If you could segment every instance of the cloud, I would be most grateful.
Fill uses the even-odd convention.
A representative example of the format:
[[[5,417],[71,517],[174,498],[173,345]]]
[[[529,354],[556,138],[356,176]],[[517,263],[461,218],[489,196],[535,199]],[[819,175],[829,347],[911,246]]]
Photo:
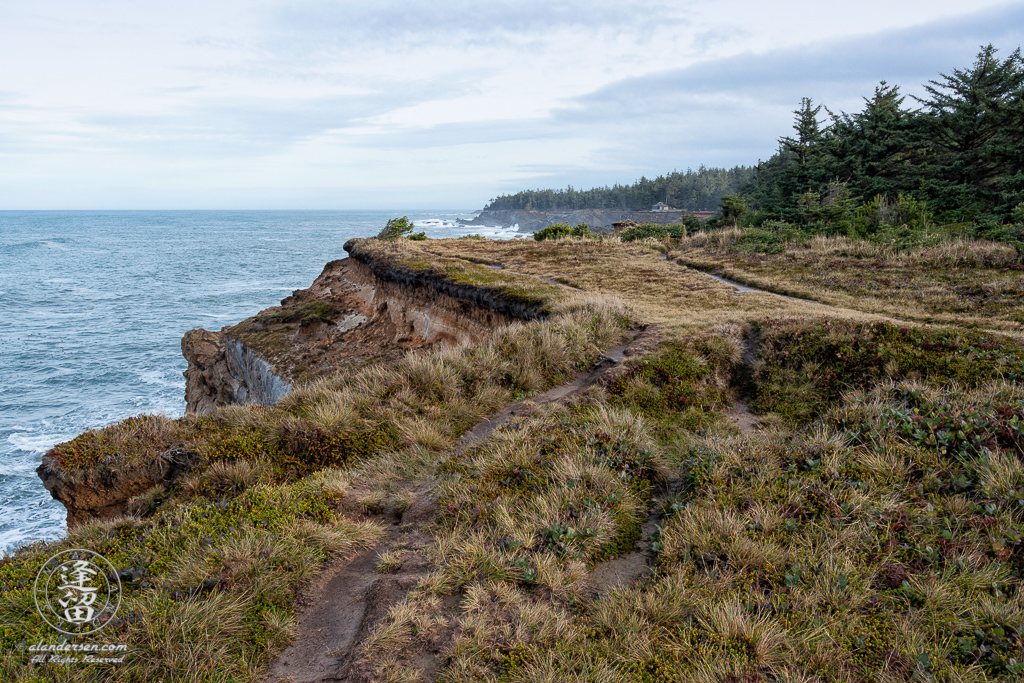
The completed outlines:
[[[991,42],[1002,48],[1004,56],[1024,42],[1024,6],[1015,5],[966,17],[927,24],[912,28],[755,54],[745,54],[642,77],[625,79],[578,99],[583,106],[613,102],[645,105],[659,110],[671,107],[674,98],[699,94],[723,96],[739,94],[764,102],[795,104],[800,96],[811,96],[820,101],[829,95],[847,99],[854,93],[867,96],[862,86],[885,80],[903,85],[906,90],[918,90],[921,83],[955,67],[969,66],[978,50],[979,45]]]
[[[580,97],[552,113],[549,126],[570,135],[600,136],[608,142],[591,162],[659,173],[675,166],[750,164],[771,155],[778,138],[789,133],[793,111],[805,95],[836,110],[857,111],[881,80],[900,85],[904,93],[923,94],[923,83],[953,69],[970,67],[981,44],[995,43],[1004,58],[1024,41],[1024,7],[1013,5],[949,20],[838,41],[774,50],[764,54],[744,54],[644,76],[624,79]]]
[[[845,24],[846,7],[811,12],[812,0],[795,0],[782,10],[745,0],[703,3],[656,0],[586,2],[386,0],[370,3],[347,0],[227,0],[212,6],[192,0],[180,4],[104,3],[86,10],[59,0],[41,0],[0,28],[14,61],[5,62],[8,78],[0,97],[0,184],[6,187],[0,206],[18,205],[23,197],[74,198],[72,186],[102,194],[108,207],[131,186],[131,202],[217,204],[244,205],[325,207],[387,201],[475,204],[501,192],[529,187],[605,185],[699,165],[753,164],[773,153],[778,137],[788,134],[798,99],[807,95],[835,110],[855,111],[882,78],[920,95],[922,82],[972,62],[980,44],[993,42],[1006,54],[1023,41],[1024,10],[1019,3],[941,21],[875,32],[873,24],[892,26],[960,11],[953,0],[916,0],[875,16],[883,0],[866,1],[862,12]],[[871,34],[850,38],[853,24]],[[806,45],[809,36],[830,36]]]
[[[685,23],[685,3],[661,2],[654,0],[626,3],[615,0],[593,0],[586,2],[535,0],[492,0],[488,2],[457,0],[441,3],[435,1],[381,0],[377,2],[308,0],[289,4],[273,11],[274,26],[300,33],[304,36],[329,36],[340,43],[371,40],[402,50],[402,41],[433,41],[439,38],[459,39],[515,35],[533,38],[565,28],[610,28],[620,31],[628,27],[638,30],[650,29],[666,22]]]

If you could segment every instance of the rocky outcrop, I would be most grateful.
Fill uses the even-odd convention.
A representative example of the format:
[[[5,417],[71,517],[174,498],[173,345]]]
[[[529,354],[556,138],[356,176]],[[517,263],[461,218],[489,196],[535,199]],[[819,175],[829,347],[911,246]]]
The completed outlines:
[[[269,308],[235,326],[216,331],[191,330],[182,338],[182,352],[189,364],[185,372],[187,413],[206,414],[223,405],[246,403],[271,405],[288,393],[294,383],[308,380],[344,365],[398,357],[409,349],[444,344],[473,344],[481,342],[498,327],[517,319],[529,319],[542,315],[539,304],[503,298],[484,288],[455,284],[438,275],[395,268],[364,257],[331,261],[309,288],[295,291],[277,307]]]
[[[121,462],[116,469],[102,465],[70,472],[59,467],[54,456],[50,452],[43,456],[42,463],[37,469],[37,474],[53,498],[61,502],[67,509],[67,523],[69,527],[77,525],[92,519],[102,519],[126,513],[130,499],[142,494],[156,486],[171,484],[180,476],[190,470],[199,460],[199,453],[182,448],[172,448],[157,457],[127,465]]]
[[[614,222],[630,220],[638,224],[651,223],[662,225],[678,223],[686,216],[695,216],[702,219],[708,218],[713,214],[704,212],[666,211],[638,211],[619,209],[590,209],[546,211],[536,210],[484,210],[471,220],[460,221],[465,225],[493,226],[498,225],[505,227],[519,225],[518,232],[531,233],[557,223],[567,223],[574,226],[584,222],[593,230],[611,234]]]
[[[277,375],[272,365],[238,340],[230,337],[224,331],[216,332],[197,329],[186,332],[181,341],[182,354],[190,362],[185,372],[187,412],[202,414],[211,413],[215,408],[226,405],[250,403],[270,406],[290,391],[291,384]]]

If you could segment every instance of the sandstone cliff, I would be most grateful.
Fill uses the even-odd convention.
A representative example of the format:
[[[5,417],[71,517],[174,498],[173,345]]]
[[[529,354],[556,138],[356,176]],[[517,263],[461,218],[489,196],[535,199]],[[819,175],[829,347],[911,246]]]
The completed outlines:
[[[517,319],[537,317],[540,308],[489,295],[486,289],[457,285],[437,277],[350,257],[329,263],[309,288],[296,291],[279,305],[221,331],[191,330],[182,339],[182,352],[189,364],[185,373],[187,413],[206,414],[221,406],[239,403],[273,404],[288,392],[294,382],[311,379],[341,365],[396,357],[408,349],[444,344],[478,343],[496,327]]]
[[[277,305],[222,331],[190,330],[180,343],[189,368],[185,371],[187,412],[205,415],[222,406],[245,403],[271,405],[288,393],[293,385],[362,362],[395,360],[411,349],[427,348],[437,344],[474,344],[484,341],[494,330],[517,319],[530,319],[544,316],[546,301],[540,294],[557,287],[539,280],[524,288],[522,281],[466,259],[438,268],[447,259],[416,250],[406,253],[400,244],[355,239],[344,246],[353,256],[328,263],[309,288],[298,290]],[[89,432],[46,453],[37,473],[53,497],[67,507],[69,526],[126,513],[133,497],[143,502],[173,489],[182,476],[207,463],[192,431],[196,420],[170,420],[157,416],[138,416],[101,431]]]

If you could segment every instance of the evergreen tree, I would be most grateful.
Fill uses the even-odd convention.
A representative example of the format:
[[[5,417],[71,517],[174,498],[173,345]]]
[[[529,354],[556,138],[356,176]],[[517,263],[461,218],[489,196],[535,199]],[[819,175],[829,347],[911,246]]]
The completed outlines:
[[[805,168],[810,164],[816,150],[816,146],[821,140],[823,135],[818,117],[823,105],[813,106],[812,99],[804,97],[801,101],[800,108],[794,111],[796,118],[793,128],[798,133],[796,138],[785,137],[780,140],[783,148],[792,154],[796,163],[800,166]]]
[[[927,191],[935,208],[945,213],[945,218],[962,221],[988,217],[1007,218],[1021,192],[1020,176],[1024,171],[1022,136],[1024,132],[1024,65],[1019,48],[1005,60],[999,60],[992,44],[983,47],[972,67],[966,70],[956,69],[950,74],[940,74],[940,80],[929,81],[925,88],[930,97],[920,101],[926,105],[930,116],[923,131],[934,144],[934,152],[926,168]]]
[[[899,88],[883,81],[876,87],[873,98],[864,98],[865,108],[861,113],[833,115],[833,124],[823,147],[829,159],[825,165],[830,179],[846,182],[852,195],[866,198],[912,192],[920,187],[916,169],[924,153],[915,145],[914,130],[918,123],[918,113],[902,107],[906,97],[899,95]]]
[[[825,136],[818,118],[823,105],[815,106],[810,98],[804,97],[801,101],[800,108],[794,111],[795,119],[793,127],[797,137],[785,137],[780,139],[780,159],[783,169],[774,192],[781,198],[776,210],[784,219],[793,220],[798,216],[798,198],[827,179],[822,171],[821,162],[821,142]]]

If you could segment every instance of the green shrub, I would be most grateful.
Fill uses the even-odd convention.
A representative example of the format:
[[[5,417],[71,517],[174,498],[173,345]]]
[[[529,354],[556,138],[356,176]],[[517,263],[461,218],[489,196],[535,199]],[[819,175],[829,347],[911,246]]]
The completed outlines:
[[[534,233],[534,239],[538,241],[542,241],[546,239],[559,239],[567,237],[593,237],[596,235],[589,230],[589,226],[585,223],[580,223],[575,228],[566,223],[556,223]]]
[[[415,241],[423,241],[427,239],[425,232],[421,232],[417,233],[413,233],[408,236],[408,239]]]
[[[385,226],[377,236],[378,239],[389,240],[395,240],[413,231],[415,225],[404,216],[403,217],[390,219]]]
[[[624,242],[634,241],[639,239],[652,238],[663,240],[666,236],[678,239],[687,236],[688,230],[701,225],[700,220],[692,217],[692,221],[685,221],[677,224],[661,225],[650,223],[645,223],[631,227],[618,234]]]
[[[806,424],[838,401],[847,389],[870,389],[886,378],[904,378],[916,376],[934,383],[955,382],[968,388],[1001,377],[1014,383],[1024,379],[1024,348],[1012,340],[986,333],[898,326],[883,322],[866,323],[825,319],[814,321],[767,321],[761,325],[760,366],[753,376],[757,394],[752,406],[758,411],[779,413],[791,424]]]
[[[808,236],[799,227],[782,221],[768,220],[759,228],[746,228],[733,249],[740,252],[774,254],[783,253],[788,242],[803,242]]]
[[[908,195],[899,194],[896,198],[878,195],[870,201],[864,203],[856,212],[854,220],[854,230],[861,237],[872,235],[891,226],[904,226],[911,229],[922,230],[927,226],[929,216],[926,204]]]

